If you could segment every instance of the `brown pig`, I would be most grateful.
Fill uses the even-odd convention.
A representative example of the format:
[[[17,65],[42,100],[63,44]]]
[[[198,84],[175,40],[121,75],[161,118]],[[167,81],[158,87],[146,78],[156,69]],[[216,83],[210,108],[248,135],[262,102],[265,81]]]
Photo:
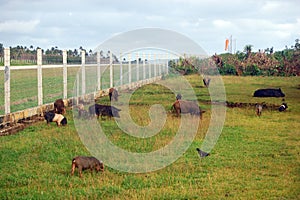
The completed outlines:
[[[66,112],[66,108],[64,104],[64,101],[61,99],[57,99],[54,103],[54,109],[55,113],[60,114],[65,114]]]
[[[97,171],[95,172],[102,171],[103,173],[104,169],[104,165],[102,161],[100,161],[94,157],[78,156],[72,159],[72,164],[71,175],[74,175],[75,168],[78,168],[79,172],[79,176],[82,177],[82,171],[90,168],[91,174],[94,169]]]

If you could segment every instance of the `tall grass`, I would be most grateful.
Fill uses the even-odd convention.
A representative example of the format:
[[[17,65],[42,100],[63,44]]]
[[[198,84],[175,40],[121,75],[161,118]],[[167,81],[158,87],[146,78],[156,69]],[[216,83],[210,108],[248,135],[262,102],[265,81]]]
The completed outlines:
[[[273,98],[266,98],[262,99],[251,97],[255,89],[265,87],[281,87],[286,94],[286,100],[289,106],[288,110],[282,113],[272,110],[264,110],[261,117],[256,116],[253,108],[228,108],[222,133],[210,156],[200,160],[195,148],[201,146],[210,121],[210,106],[205,104],[208,93],[196,75],[186,77],[194,88],[200,104],[206,110],[195,138],[189,149],[177,160],[172,164],[160,170],[154,172],[135,174],[121,172],[106,166],[105,172],[96,174],[85,171],[80,179],[76,171],[75,176],[70,176],[71,160],[75,155],[90,155],[82,143],[76,131],[70,109],[67,114],[69,124],[65,127],[47,126],[45,122],[40,122],[22,131],[15,135],[0,137],[0,199],[226,199],[300,199],[300,126],[298,122],[300,121],[299,82],[299,77],[223,77],[226,88],[227,100],[235,102],[256,102],[264,101],[268,103],[280,104],[281,99]],[[113,143],[132,152],[148,152],[161,148],[171,141],[177,130],[180,119],[168,113],[166,122],[162,130],[156,136],[146,139],[138,139],[124,133],[119,129],[114,120],[105,119],[99,121],[106,134]],[[168,111],[177,94],[172,94],[168,89],[156,84],[140,87],[132,96],[130,102],[130,111],[134,121],[140,125],[147,125],[149,121],[148,111],[152,104],[160,103]],[[98,102],[103,103],[108,102],[108,97],[104,97]],[[129,93],[120,93],[125,96]]]

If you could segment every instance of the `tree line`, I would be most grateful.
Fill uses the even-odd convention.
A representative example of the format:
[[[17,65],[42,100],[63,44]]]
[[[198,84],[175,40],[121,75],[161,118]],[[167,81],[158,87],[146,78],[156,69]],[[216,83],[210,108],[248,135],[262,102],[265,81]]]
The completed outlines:
[[[274,51],[273,47],[264,49],[257,52],[252,52],[253,45],[246,45],[242,51],[238,51],[233,54],[229,53],[219,54],[215,54],[208,59],[200,60],[194,57],[180,58],[178,62],[172,61],[169,62],[169,66],[173,69],[183,74],[198,73],[202,73],[205,71],[206,74],[210,74],[219,73],[222,75],[234,75],[245,76],[249,75],[254,76],[300,76],[300,40],[296,38],[295,44],[289,47],[287,45],[284,50],[278,51]],[[214,71],[208,67],[211,63],[211,60],[217,67],[218,72]]]
[[[27,63],[24,61],[33,61],[33,62],[37,60],[37,49],[40,49],[40,47],[35,47],[32,45],[28,46],[30,47],[19,45],[18,45],[14,47],[9,47],[10,49],[10,54],[11,60],[15,60],[14,61],[18,60],[19,62],[18,63],[22,64],[22,61],[25,65]],[[52,64],[61,63],[62,61],[63,50],[60,49],[56,46],[46,49],[47,50],[42,49],[43,59],[43,63],[48,64]],[[73,63],[80,63],[81,61],[81,51],[85,50],[85,55],[90,58],[94,60],[96,59],[96,53],[94,53],[91,49],[87,50],[80,46],[77,50],[76,48],[72,50],[71,49],[67,50],[67,55],[68,63],[72,64]],[[110,51],[104,52],[105,51],[100,51],[100,58],[105,60],[109,59],[110,55]],[[2,43],[0,43],[0,57],[4,57],[4,47]],[[113,54],[113,59],[114,61],[118,61],[117,57]]]
[[[287,45],[284,50],[278,51],[274,51],[273,47],[264,49],[257,52],[252,52],[253,45],[246,45],[242,51],[238,51],[233,54],[229,53],[219,54],[215,54],[210,58],[217,67],[218,72],[222,75],[249,75],[256,76],[254,75],[277,76],[300,76],[300,40],[296,38],[295,44],[288,47]],[[209,61],[204,59],[200,60],[195,57],[191,57],[185,58],[181,57],[178,61],[170,60],[169,65],[173,70],[178,71],[183,74],[197,73],[201,73],[199,67],[200,65],[202,70],[206,70],[206,73],[217,73],[208,70],[205,66],[209,66]],[[10,47],[11,60],[17,60],[22,61],[27,60],[36,61],[37,51],[38,47],[34,48],[32,44],[28,47],[19,45],[15,47]],[[80,53],[83,49],[86,53],[87,61],[91,60],[92,62],[96,62],[96,53],[91,50],[86,50],[81,46],[77,49],[67,50],[68,61],[67,62],[71,64],[76,64],[81,62]],[[62,63],[62,57],[63,51],[56,46],[45,50],[42,49],[43,57],[43,64],[53,64]],[[110,52],[106,52],[100,51],[100,57],[105,62],[109,62]],[[0,57],[3,57],[4,51],[3,44],[0,43]],[[112,54],[114,62],[118,62],[118,57]]]

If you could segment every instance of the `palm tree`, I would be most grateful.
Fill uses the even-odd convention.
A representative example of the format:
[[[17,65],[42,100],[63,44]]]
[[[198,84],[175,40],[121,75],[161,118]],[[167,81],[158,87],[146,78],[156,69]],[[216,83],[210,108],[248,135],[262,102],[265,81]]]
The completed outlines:
[[[105,58],[110,58],[110,50],[108,50],[107,53],[107,57]]]
[[[247,59],[250,58],[252,50],[253,45],[246,45],[244,48],[244,52],[246,52],[246,57]]]
[[[77,49],[73,49],[75,50],[72,52],[74,52],[74,56],[78,56],[78,52]]]
[[[275,48],[271,47],[269,53],[270,51],[271,56],[274,52],[274,49]]]
[[[268,49],[265,49],[265,53],[268,54],[270,52],[270,48],[266,48]]]
[[[100,57],[103,58],[104,58],[103,51],[101,49],[100,53]]]
[[[295,50],[300,50],[300,42],[299,44],[300,40],[298,39],[295,40],[295,45],[294,46]]]
[[[72,50],[68,50],[68,56],[72,56],[73,53]]]
[[[55,47],[51,47],[51,54],[54,55],[55,51]]]
[[[3,55],[4,53],[4,48],[2,43],[0,43],[0,55]]]
[[[51,53],[51,52],[48,48],[45,53],[46,55],[50,55]]]

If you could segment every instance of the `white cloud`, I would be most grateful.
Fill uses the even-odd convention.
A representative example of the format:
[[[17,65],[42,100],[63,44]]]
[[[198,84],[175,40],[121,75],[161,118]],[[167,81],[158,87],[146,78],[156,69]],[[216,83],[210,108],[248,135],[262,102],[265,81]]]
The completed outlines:
[[[286,38],[292,35],[293,33],[300,34],[299,29],[300,31],[300,26],[299,19],[293,22],[279,23],[270,20],[258,19],[242,19],[236,21],[236,26],[241,28],[240,29],[240,30],[246,32],[250,32],[254,34],[259,35],[262,33],[267,32],[269,35],[269,37],[273,37]]]
[[[214,22],[212,22],[215,27],[218,28],[226,28],[226,29],[230,28],[234,26],[232,22],[230,21],[223,20],[219,19],[215,20],[212,21]]]
[[[282,2],[274,1],[268,1],[262,6],[261,10],[267,12],[275,12],[279,10],[282,6]]]
[[[150,15],[146,16],[146,19],[150,21],[164,21],[165,19],[165,17],[158,15]]]
[[[39,20],[31,20],[27,21],[15,20],[6,20],[8,21],[0,22],[0,32],[4,32],[23,33],[29,33],[33,31],[37,26],[40,22]]]
[[[147,27],[157,27],[172,30],[183,34],[205,46],[208,52],[218,52],[224,50],[224,40],[231,35],[237,39],[237,44],[243,46],[247,44],[252,44],[261,48],[266,48],[272,45],[284,48],[285,45],[291,45],[296,38],[300,38],[300,17],[298,0],[226,0],[222,1],[216,0],[164,0],[142,1],[138,0],[122,1],[117,0],[105,1],[91,0],[84,2],[78,0],[70,1],[47,0],[39,1],[12,0],[1,3],[0,24],[1,41],[7,46],[12,44],[29,45],[25,42],[33,42],[36,47],[47,43],[64,48],[77,48],[81,46],[88,48],[93,48],[116,33]]]
[[[273,34],[277,36],[279,38],[284,38],[282,39],[287,38],[291,36],[291,33],[287,31],[283,31],[277,30],[278,31],[274,31],[270,34]]]

